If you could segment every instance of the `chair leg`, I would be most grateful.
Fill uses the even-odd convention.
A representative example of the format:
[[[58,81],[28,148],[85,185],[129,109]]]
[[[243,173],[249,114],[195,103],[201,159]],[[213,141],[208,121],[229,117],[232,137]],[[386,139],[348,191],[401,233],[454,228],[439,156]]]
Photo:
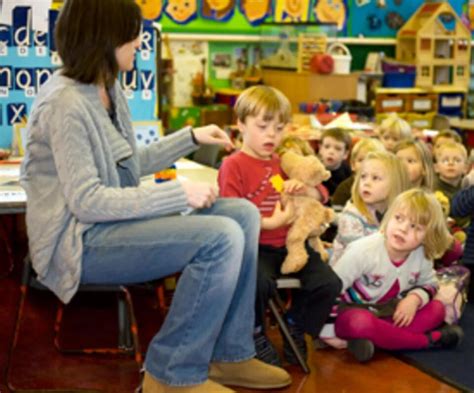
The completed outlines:
[[[127,304],[122,291],[117,294],[118,318],[118,329],[119,327],[118,336],[118,347],[126,351],[130,351],[133,347],[132,339],[131,334],[131,324],[128,315]]]
[[[270,299],[268,304],[270,309],[278,323],[284,335],[296,357],[301,367],[306,374],[310,374],[310,370],[305,359],[296,345],[287,327],[286,323],[282,317],[273,299]]]

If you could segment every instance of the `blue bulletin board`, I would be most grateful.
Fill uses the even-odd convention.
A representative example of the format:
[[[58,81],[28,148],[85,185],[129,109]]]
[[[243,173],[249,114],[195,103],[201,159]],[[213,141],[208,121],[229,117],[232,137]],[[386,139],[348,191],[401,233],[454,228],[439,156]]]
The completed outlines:
[[[38,89],[48,80],[60,63],[55,49],[53,36],[54,26],[58,14],[58,10],[49,10],[48,32],[33,31],[31,21],[31,7],[21,7],[13,8],[11,25],[0,24],[0,147],[5,148],[10,147],[12,141],[13,125],[22,121],[28,115]],[[143,27],[142,38],[142,45],[137,55],[135,69],[119,76],[119,80],[126,93],[133,120],[151,120],[156,119],[155,114],[156,95],[155,82],[156,71],[155,60],[155,33],[152,27],[148,24]]]
[[[349,10],[349,24],[348,33],[353,36],[376,37],[395,37],[398,30],[397,24],[406,22],[413,14],[425,1],[423,0],[386,0],[382,1],[374,0],[350,0]],[[449,0],[450,4],[457,13],[461,15],[467,0]],[[381,6],[382,2],[385,5]]]

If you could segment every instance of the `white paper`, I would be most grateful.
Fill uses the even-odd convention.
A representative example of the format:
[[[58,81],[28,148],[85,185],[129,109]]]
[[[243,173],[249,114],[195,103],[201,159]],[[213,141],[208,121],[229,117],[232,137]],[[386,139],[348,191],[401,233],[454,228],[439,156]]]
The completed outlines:
[[[185,161],[180,161],[176,162],[176,166],[178,170],[193,169],[202,169],[203,167],[204,166],[200,164],[193,161],[187,160]]]
[[[0,202],[26,202],[26,195],[25,191],[21,190],[0,190]]]
[[[20,176],[20,165],[0,165],[0,178],[3,177],[14,178],[18,179]]]

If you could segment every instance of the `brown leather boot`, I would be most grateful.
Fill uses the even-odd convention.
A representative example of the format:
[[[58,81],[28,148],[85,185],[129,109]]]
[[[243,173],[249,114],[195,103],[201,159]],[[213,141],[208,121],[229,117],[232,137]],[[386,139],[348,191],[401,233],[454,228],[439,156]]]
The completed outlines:
[[[201,384],[196,385],[182,386],[172,386],[164,384],[156,379],[150,374],[147,372],[145,372],[142,389],[142,393],[235,393],[235,391],[227,388],[212,381],[208,380]]]
[[[292,381],[291,376],[282,368],[270,365],[254,358],[249,360],[240,362],[217,362],[211,363],[209,371],[209,378],[223,385],[230,385],[254,389],[272,389],[281,388],[290,385]]]

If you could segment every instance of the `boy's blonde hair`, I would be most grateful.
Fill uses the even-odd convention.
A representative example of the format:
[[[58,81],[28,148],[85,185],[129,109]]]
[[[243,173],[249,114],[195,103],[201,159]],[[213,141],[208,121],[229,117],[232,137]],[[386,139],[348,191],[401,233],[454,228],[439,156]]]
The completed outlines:
[[[379,128],[379,135],[382,136],[386,134],[396,136],[397,139],[408,139],[412,137],[412,132],[410,124],[406,121],[401,118],[395,113],[391,113],[387,118],[383,120]]]
[[[444,129],[434,136],[433,141],[432,139],[433,145],[436,145],[437,141],[441,138],[447,138],[451,139],[455,142],[460,143],[462,143],[462,139],[460,135],[456,132],[454,130],[448,129]]]
[[[382,232],[385,232],[388,222],[396,212],[402,211],[417,225],[423,225],[426,229],[426,234],[423,242],[425,258],[432,260],[443,255],[451,244],[452,238],[446,224],[446,220],[439,202],[436,198],[433,193],[418,188],[414,188],[400,194],[393,202],[385,215],[380,228]]]
[[[462,154],[464,158],[466,163],[468,162],[468,155],[466,147],[463,144],[455,142],[446,142],[441,145],[437,148],[435,149],[434,153],[434,157],[437,163],[439,155],[440,154],[445,150],[451,149],[456,150],[457,150]]]
[[[395,146],[394,153],[410,148],[413,148],[418,156],[422,163],[424,174],[422,182],[420,186],[426,188],[431,191],[433,190],[435,177],[433,167],[433,160],[432,155],[426,144],[418,140],[402,140]]]
[[[340,142],[344,143],[345,149],[347,152],[351,148],[352,140],[349,130],[348,130],[341,128],[332,128],[325,130],[322,134],[320,142],[323,143],[324,138],[329,137],[331,137],[337,141]]]
[[[363,152],[367,154],[373,151],[385,151],[384,146],[380,140],[373,138],[365,137],[356,142],[352,149],[350,157],[350,161],[352,165],[354,164],[356,159],[359,154]]]
[[[386,169],[387,173],[390,177],[390,181],[391,185],[388,197],[388,207],[398,194],[410,188],[410,183],[407,170],[401,160],[392,153],[384,151],[377,151],[373,152],[370,152],[364,160],[363,164],[371,160],[379,160]],[[366,218],[371,225],[376,223],[366,204],[361,197],[359,191],[360,180],[362,171],[360,169],[356,174],[353,186],[351,190],[352,200],[354,205],[362,214]]]
[[[234,107],[234,110],[239,121],[244,122],[248,116],[258,116],[263,110],[263,115],[266,121],[278,117],[279,121],[286,124],[291,120],[291,105],[288,99],[281,91],[269,86],[257,85],[244,90],[239,96]]]

